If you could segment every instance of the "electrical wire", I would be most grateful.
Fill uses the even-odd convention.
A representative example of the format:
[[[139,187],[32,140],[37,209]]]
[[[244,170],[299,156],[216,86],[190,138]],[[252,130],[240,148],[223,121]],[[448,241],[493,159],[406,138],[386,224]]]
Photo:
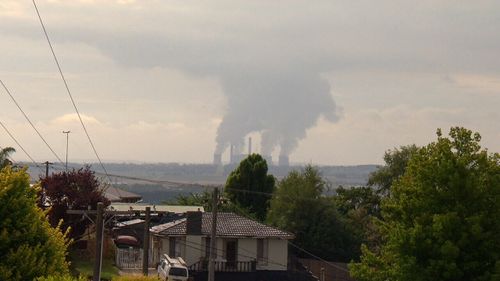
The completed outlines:
[[[188,247],[189,247],[196,250],[204,251],[206,249],[201,248],[199,248],[205,246],[203,245],[202,244],[190,241],[178,241],[181,243]],[[268,264],[272,264],[280,266],[287,268],[287,265],[277,262],[273,260],[267,259]],[[248,252],[251,254],[255,254],[255,256],[251,256],[245,255],[238,253],[237,254],[238,257],[242,257],[252,259],[256,259],[256,253],[251,252],[247,251]],[[213,248],[209,246],[207,248],[212,250],[213,249],[217,250],[218,249],[217,247]],[[242,249],[244,248],[238,247],[238,249]],[[191,244],[191,245],[188,245],[188,243]],[[194,246],[190,246],[192,245],[196,245]],[[198,247],[194,247],[196,246],[200,246]]]
[[[315,255],[308,251],[300,247],[289,241],[288,240],[288,244],[301,251],[309,255],[310,256],[315,258],[319,260],[332,267],[348,273],[349,271],[344,268],[343,268],[328,261],[316,255]]]
[[[85,133],[95,155],[100,165],[107,177],[110,184],[112,182],[109,176],[105,167],[102,162],[100,157],[90,136],[84,123],[80,113],[72,95],[69,87],[53,47],[51,42],[39,11],[35,0],[32,0],[37,15],[45,36],[47,42],[50,48],[53,57],[58,69],[60,75],[64,83],[67,92],[73,106],[77,114],[79,120]]]
[[[3,87],[5,91],[10,97],[20,111],[31,126],[49,149],[59,162],[64,163],[61,159],[48,143],[38,130],[30,119],[25,112],[18,103],[14,97],[1,79],[0,78],[0,82]]]
[[[38,168],[43,172],[42,168],[40,166],[31,156],[24,148],[19,142],[11,133],[6,127],[3,123],[3,122],[0,121],[0,126],[4,127],[3,128],[11,138],[28,157],[32,162]]]

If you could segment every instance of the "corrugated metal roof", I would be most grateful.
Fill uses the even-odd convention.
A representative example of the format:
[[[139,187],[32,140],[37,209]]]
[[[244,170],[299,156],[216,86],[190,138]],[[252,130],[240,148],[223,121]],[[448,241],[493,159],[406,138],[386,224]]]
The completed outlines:
[[[108,207],[110,210],[121,211],[145,211],[146,207],[150,207],[152,212],[158,211],[159,212],[168,212],[181,214],[190,211],[200,211],[204,212],[204,208],[201,206],[185,206],[163,205],[143,204],[133,203],[113,203]]]
[[[224,213],[220,212],[217,217],[217,236],[226,237],[242,237],[265,238],[273,238],[292,239],[294,238],[293,234],[281,230],[238,215],[233,213]],[[179,236],[186,235],[186,218],[179,220],[156,226],[151,228],[151,232],[163,236]],[[212,221],[212,213],[202,213],[202,235],[210,236]]]

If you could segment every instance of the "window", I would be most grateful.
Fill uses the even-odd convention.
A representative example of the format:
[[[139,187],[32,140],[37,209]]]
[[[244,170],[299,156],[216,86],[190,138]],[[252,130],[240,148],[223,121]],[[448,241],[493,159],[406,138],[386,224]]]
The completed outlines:
[[[268,259],[268,240],[266,239],[258,239],[257,242],[257,262],[262,265],[267,265]]]
[[[172,257],[178,257],[182,256],[182,247],[184,244],[182,237],[170,237],[169,240],[169,256]]]

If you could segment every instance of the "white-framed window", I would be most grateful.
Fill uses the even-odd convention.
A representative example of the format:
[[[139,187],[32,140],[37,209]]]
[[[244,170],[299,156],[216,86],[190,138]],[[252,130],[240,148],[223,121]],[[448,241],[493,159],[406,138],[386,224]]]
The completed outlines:
[[[263,265],[267,265],[268,261],[268,239],[257,239],[257,260],[258,264]]]

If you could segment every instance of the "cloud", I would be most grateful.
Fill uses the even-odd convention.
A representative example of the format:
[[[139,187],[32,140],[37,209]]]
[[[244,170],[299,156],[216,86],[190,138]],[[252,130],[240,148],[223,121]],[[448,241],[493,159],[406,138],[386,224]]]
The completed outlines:
[[[70,114],[66,114],[61,116],[54,119],[51,123],[59,125],[69,124],[73,124],[76,123],[80,124],[80,120],[77,114],[76,113],[72,113]],[[83,114],[80,114],[81,118],[85,125],[86,124],[97,125],[101,125],[103,124],[94,117]]]
[[[477,93],[500,94],[500,76],[485,75],[458,74],[460,75],[453,75],[450,80],[458,86]]]

